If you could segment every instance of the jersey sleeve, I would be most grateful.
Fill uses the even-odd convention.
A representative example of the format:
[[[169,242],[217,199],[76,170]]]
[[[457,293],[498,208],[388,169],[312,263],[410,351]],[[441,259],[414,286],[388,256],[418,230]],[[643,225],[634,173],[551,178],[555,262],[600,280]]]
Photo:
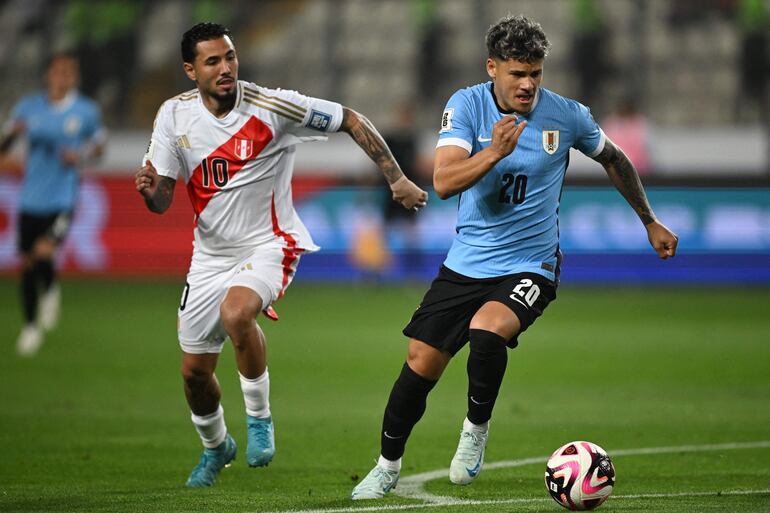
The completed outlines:
[[[142,159],[141,166],[149,160],[153,165],[159,175],[175,179],[178,179],[181,167],[178,155],[176,151],[176,143],[173,137],[173,129],[172,125],[173,119],[171,102],[166,102],[161,107],[157,113],[150,142],[146,152]]]
[[[463,89],[455,93],[449,100],[442,114],[441,125],[439,132],[439,139],[437,143],[437,147],[448,146],[458,146],[471,153],[473,147],[474,133],[474,127],[472,122],[473,116],[472,106],[467,94]]]
[[[256,100],[260,106],[278,114],[283,135],[290,138],[290,143],[295,143],[318,140],[326,140],[327,134],[338,131],[342,123],[343,109],[341,104],[304,95],[296,91],[279,89],[274,90],[266,89],[260,89],[259,95]]]
[[[24,98],[17,102],[12,111],[10,118],[6,121],[2,127],[2,135],[4,136],[11,133],[18,122],[26,123],[26,119],[28,116],[29,106],[30,102],[28,98]]]
[[[101,111],[99,107],[96,103],[91,103],[91,106],[88,126],[86,128],[85,138],[89,144],[101,145],[106,142],[106,138],[107,136],[106,131],[102,124],[101,115]]]
[[[606,140],[606,136],[592,116],[589,108],[579,103],[575,102],[576,106],[576,139],[573,146],[587,156],[592,158],[597,156],[604,148]]]

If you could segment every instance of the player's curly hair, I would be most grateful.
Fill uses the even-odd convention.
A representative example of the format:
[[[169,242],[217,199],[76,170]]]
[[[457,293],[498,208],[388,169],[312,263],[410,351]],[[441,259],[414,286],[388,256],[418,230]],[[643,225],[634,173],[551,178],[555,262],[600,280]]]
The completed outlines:
[[[191,63],[195,60],[196,53],[195,49],[197,44],[202,41],[206,41],[226,36],[233,40],[230,30],[226,27],[220,24],[209,22],[201,22],[192,27],[183,34],[181,42],[181,50],[183,61],[187,63]]]
[[[531,63],[545,58],[551,45],[539,23],[532,21],[522,15],[513,16],[509,15],[502,18],[488,29],[485,39],[489,57],[498,60],[516,60]]]

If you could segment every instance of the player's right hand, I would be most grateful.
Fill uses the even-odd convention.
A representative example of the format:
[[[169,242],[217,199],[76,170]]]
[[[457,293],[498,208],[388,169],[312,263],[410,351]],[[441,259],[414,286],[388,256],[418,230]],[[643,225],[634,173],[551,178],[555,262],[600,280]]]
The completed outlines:
[[[151,161],[147,160],[144,166],[139,169],[135,176],[135,182],[136,190],[146,197],[150,197],[155,191],[159,182],[159,177]]]
[[[419,187],[404,175],[395,182],[390,185],[393,200],[401,203],[404,208],[417,211],[421,208],[425,207],[427,203],[428,193]]]
[[[527,121],[518,122],[518,116],[514,114],[505,116],[495,124],[492,133],[492,141],[489,147],[490,150],[498,154],[502,159],[513,152],[524,129],[527,125]]]

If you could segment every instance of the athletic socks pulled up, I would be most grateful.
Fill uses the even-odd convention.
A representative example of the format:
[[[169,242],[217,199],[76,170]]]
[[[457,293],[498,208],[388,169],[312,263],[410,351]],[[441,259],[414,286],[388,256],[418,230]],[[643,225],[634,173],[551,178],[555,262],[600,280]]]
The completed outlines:
[[[489,331],[477,329],[470,329],[470,352],[467,363],[467,372],[469,380],[468,389],[468,411],[467,418],[473,425],[484,425],[489,421],[504,375],[507,365],[507,355],[506,340],[498,334]]]
[[[414,426],[420,419],[425,412],[427,396],[438,381],[422,378],[405,363],[391,391],[385,411],[381,436],[381,454],[384,459],[393,462],[399,461],[403,454],[407,440]]]

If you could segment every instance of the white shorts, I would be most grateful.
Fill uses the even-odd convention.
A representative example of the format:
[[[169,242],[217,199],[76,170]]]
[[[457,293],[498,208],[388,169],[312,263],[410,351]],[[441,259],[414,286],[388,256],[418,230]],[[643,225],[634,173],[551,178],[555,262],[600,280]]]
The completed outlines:
[[[228,289],[234,286],[242,286],[253,290],[261,297],[263,310],[281,297],[293,279],[302,251],[294,250],[275,243],[258,247],[244,258],[226,258],[195,255],[187,276],[187,281],[183,291],[178,314],[178,335],[180,346],[184,352],[193,354],[220,353],[227,335],[220,319],[220,306]]]

